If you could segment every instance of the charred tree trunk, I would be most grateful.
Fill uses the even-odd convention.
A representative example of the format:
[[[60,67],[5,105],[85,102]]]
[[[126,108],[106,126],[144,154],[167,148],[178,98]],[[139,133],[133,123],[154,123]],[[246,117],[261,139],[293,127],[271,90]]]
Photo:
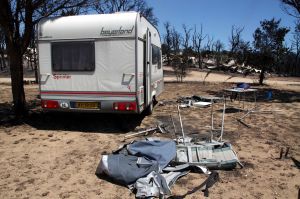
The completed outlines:
[[[203,69],[202,62],[202,57],[200,52],[198,55],[198,65],[200,69]]]
[[[167,54],[167,63],[169,67],[171,65],[171,61],[170,56],[171,56],[169,52]]]
[[[3,65],[4,61],[3,63],[4,58],[1,53],[0,51],[0,70],[3,71],[4,67]]]
[[[29,58],[30,62],[30,67],[33,72],[34,69],[32,57],[34,55],[30,54]]]
[[[3,52],[1,49],[0,53],[1,59],[0,57],[1,61],[1,72],[5,67],[6,69],[6,66],[5,57]]]
[[[22,57],[23,57],[19,46],[10,44],[9,46],[8,44],[8,52],[10,65],[11,77],[11,82],[13,98],[13,107],[17,118],[19,118],[23,116],[27,113],[26,108],[26,104],[24,88],[23,81],[23,64]]]
[[[35,83],[39,83],[38,70],[37,61],[37,57],[35,52],[34,55],[34,65],[35,79]]]
[[[260,74],[259,79],[259,85],[263,85],[263,83],[265,76],[265,67],[263,67]]]
[[[299,57],[300,53],[298,51],[295,58],[295,61],[294,72],[295,70],[294,75],[296,76],[300,76],[300,72],[299,67],[300,69],[299,62]]]
[[[25,58],[26,60],[27,58],[27,69],[29,69],[31,64],[30,63],[30,57],[29,59],[28,54],[26,59],[26,55]]]

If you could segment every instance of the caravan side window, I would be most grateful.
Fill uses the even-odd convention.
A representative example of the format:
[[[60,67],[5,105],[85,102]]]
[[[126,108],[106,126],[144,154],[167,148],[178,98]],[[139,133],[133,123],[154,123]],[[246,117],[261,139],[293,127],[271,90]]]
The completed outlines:
[[[55,42],[51,44],[52,60],[52,67],[53,71],[94,71],[95,69],[95,47],[94,42],[90,41],[78,41],[80,42],[74,41],[76,42]]]
[[[161,53],[160,48],[154,45],[152,45],[152,64],[154,65],[158,64],[158,69],[162,68],[161,67]]]

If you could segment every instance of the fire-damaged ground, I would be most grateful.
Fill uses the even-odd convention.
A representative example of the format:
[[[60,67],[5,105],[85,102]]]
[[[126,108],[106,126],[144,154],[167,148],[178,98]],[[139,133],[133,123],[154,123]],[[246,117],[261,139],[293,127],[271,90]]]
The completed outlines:
[[[170,116],[174,117],[177,135],[180,135],[180,128],[177,114],[176,99],[183,96],[200,95],[217,95],[222,96],[223,89],[232,87],[234,84],[200,83],[166,83],[164,93],[157,98],[161,103],[157,104],[152,115],[144,117],[140,116],[85,114],[50,114],[44,113],[39,109],[38,86],[34,85],[25,85],[30,111],[28,118],[21,121],[14,121],[11,116],[10,107],[11,96],[10,91],[11,87],[7,84],[0,85],[0,191],[0,198],[132,198],[136,196],[126,188],[115,184],[105,179],[100,179],[95,176],[95,171],[100,159],[101,155],[110,153],[124,143],[124,129],[136,130],[155,126],[159,122],[166,124],[172,133],[167,135],[155,134],[153,135],[174,138]],[[228,108],[225,117],[224,139],[231,143],[245,167],[227,171],[219,171],[220,179],[210,190],[209,198],[296,198],[300,187],[300,176],[298,171],[290,157],[300,160],[300,87],[286,85],[279,88],[266,86],[258,87],[257,100],[257,110],[264,111],[251,114],[244,120],[251,128],[245,126],[235,120],[243,113],[235,108],[242,104],[234,100],[228,100],[227,104]],[[210,135],[210,108],[189,107],[181,110],[184,132],[193,137],[204,139]],[[207,178],[204,174],[192,173],[178,180],[172,188],[173,198],[203,198],[203,192],[194,190]],[[214,105],[215,121],[215,127],[220,128],[223,103],[218,103]],[[278,159],[282,147],[284,151],[289,147],[287,158]],[[271,90],[273,95],[271,102],[266,100],[267,93]],[[245,106],[252,107],[254,103],[250,97]]]

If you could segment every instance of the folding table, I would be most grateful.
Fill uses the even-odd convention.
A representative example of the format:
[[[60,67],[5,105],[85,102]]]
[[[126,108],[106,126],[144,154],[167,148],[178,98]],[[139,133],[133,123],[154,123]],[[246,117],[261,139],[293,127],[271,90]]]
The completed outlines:
[[[239,88],[229,88],[231,89],[227,89],[223,90],[226,92],[230,92],[232,94],[236,94],[238,96],[239,104],[240,105],[241,100],[242,100],[242,110],[246,112],[240,117],[236,120],[248,127],[251,127],[243,121],[242,120],[250,114],[256,111],[257,105],[256,106],[257,89],[251,88],[247,89]],[[249,109],[245,109],[245,104],[246,96],[248,97],[250,96],[245,94],[253,94],[254,106]],[[242,95],[243,99],[241,99],[241,95]],[[239,108],[240,110],[240,107]]]

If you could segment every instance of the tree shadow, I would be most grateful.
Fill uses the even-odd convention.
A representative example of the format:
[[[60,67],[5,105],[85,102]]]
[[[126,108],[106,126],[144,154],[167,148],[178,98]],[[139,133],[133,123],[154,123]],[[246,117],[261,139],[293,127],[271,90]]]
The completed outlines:
[[[52,130],[57,131],[61,130],[66,131],[93,132],[109,133],[113,133],[128,132],[133,130],[140,125],[145,116],[142,114],[124,114],[90,113],[57,112],[46,112],[42,110],[39,106],[38,100],[33,100],[28,102],[29,114],[21,119],[15,119],[11,104],[5,103],[0,103],[0,124],[6,127],[10,127],[25,124],[29,125],[39,130]]]
[[[125,187],[127,186],[120,184],[122,183],[119,183],[115,180],[111,179],[113,178],[105,174],[103,174],[99,175],[95,174],[96,175],[98,179],[100,179],[104,181],[106,181],[113,184],[118,186],[121,187]]]
[[[209,139],[211,135],[209,129],[205,129],[204,127],[200,127],[191,121],[196,121],[197,119],[198,118],[193,119],[189,118],[185,118],[185,117],[182,113],[181,117],[182,117],[183,130],[186,137],[187,136],[193,139],[193,141],[204,141]],[[161,134],[160,136],[171,139],[175,139],[179,137],[182,137],[182,129],[180,123],[180,121],[178,115],[173,113],[172,115],[173,121],[172,120],[170,116],[171,115],[160,115],[155,117],[157,120],[165,125],[165,130],[169,133],[165,134]],[[173,124],[174,121],[174,126]],[[206,123],[209,124],[211,123]]]
[[[0,103],[0,126],[3,126],[18,125],[19,122],[15,120],[15,117],[13,112],[11,103]]]
[[[232,113],[238,113],[243,111],[243,109],[232,107],[227,108],[225,110],[225,114]],[[216,110],[216,112],[222,113],[223,111],[223,109],[220,109]]]
[[[89,113],[77,113],[43,112],[34,112],[26,118],[24,122],[29,125],[37,129],[42,130],[58,130],[69,131],[92,132],[119,133],[120,131],[127,132],[134,130],[138,126],[140,125],[144,117],[143,115],[137,115],[115,114],[111,114]]]
[[[256,96],[256,101],[259,102],[266,102],[281,103],[285,103],[300,102],[300,92],[293,91],[287,90],[283,90],[274,88],[264,87],[258,87],[254,85],[251,84],[251,88],[255,88],[257,89]],[[212,90],[208,90],[210,91],[207,91],[208,94],[218,96],[222,98],[223,94],[228,97],[230,93],[228,92]],[[245,94],[245,99],[241,93],[241,100],[243,101],[254,102],[254,94],[251,92]],[[268,99],[271,91],[272,95],[271,98]],[[234,99],[236,100],[239,98],[237,97]]]

